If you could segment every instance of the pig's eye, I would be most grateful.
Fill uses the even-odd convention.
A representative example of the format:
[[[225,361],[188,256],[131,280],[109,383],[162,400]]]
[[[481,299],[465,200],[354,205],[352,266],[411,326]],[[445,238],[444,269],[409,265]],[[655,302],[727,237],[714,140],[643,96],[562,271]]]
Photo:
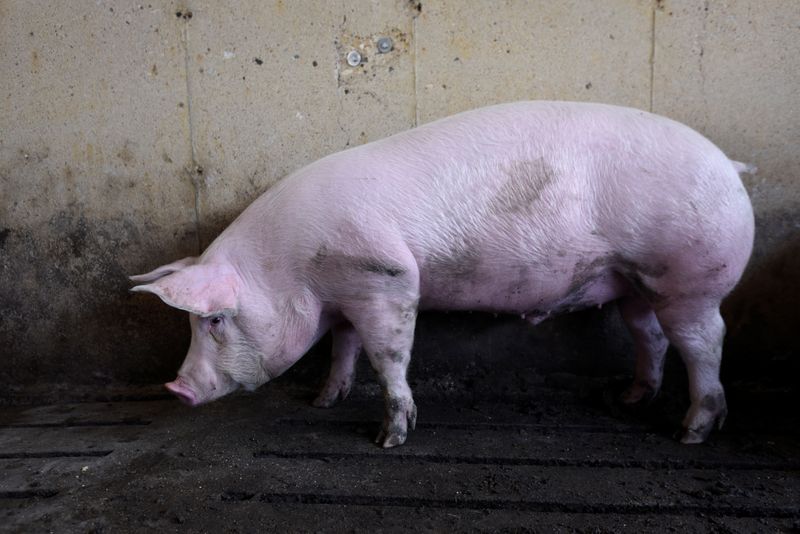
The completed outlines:
[[[216,326],[220,324],[222,322],[222,318],[220,316],[216,316],[211,319],[211,324]]]

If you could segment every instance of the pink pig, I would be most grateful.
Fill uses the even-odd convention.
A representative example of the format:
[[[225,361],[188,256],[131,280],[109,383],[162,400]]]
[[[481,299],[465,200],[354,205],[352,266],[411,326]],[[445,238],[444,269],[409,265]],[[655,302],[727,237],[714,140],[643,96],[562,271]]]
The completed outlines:
[[[677,346],[688,369],[691,405],[684,420],[683,443],[701,443],[728,412],[719,374],[725,327],[718,308],[741,276],[752,250],[754,222],[751,204],[738,174],[752,168],[731,160],[706,138],[680,123],[638,110],[599,104],[538,101],[497,105],[460,114],[326,157],[291,174],[254,201],[198,258],[187,258],[130,279],[141,284],[131,290],[154,293],[171,306],[190,312],[191,346],[176,379],[165,387],[191,406],[211,401],[241,387],[252,390],[287,370],[329,329],[333,333],[331,374],[314,405],[327,407],[346,397],[353,382],[355,360],[363,346],[385,394],[385,418],[376,442],[387,448],[402,444],[418,413],[406,378],[418,309],[477,310],[521,314],[535,324],[552,314],[616,301],[636,344],[635,378],[622,401],[635,404],[659,391],[668,342]]]

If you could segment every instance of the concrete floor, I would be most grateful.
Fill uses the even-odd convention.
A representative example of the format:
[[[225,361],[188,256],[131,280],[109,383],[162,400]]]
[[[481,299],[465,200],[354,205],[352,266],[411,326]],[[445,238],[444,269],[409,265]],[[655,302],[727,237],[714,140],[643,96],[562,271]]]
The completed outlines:
[[[114,401],[0,408],[0,530],[4,532],[210,532],[509,531],[622,532],[626,531],[745,532],[790,530],[800,528],[800,436],[792,425],[765,431],[756,418],[733,420],[705,446],[681,446],[671,436],[676,413],[667,417],[620,413],[602,400],[604,396],[542,386],[532,393],[489,400],[418,393],[419,421],[406,446],[384,451],[371,443],[381,418],[380,395],[371,387],[360,387],[349,400],[329,411],[310,407],[311,391],[276,384],[253,394],[236,396],[193,410],[159,394],[121,397]]]

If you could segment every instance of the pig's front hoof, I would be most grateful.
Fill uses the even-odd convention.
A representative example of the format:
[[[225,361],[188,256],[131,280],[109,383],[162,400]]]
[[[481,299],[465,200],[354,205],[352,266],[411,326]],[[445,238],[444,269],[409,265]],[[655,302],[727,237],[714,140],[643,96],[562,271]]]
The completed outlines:
[[[417,411],[416,406],[412,403],[410,409],[403,413],[393,414],[393,419],[384,421],[383,427],[376,438],[375,443],[385,448],[390,448],[404,444],[406,440],[408,430],[415,430]]]
[[[375,443],[384,448],[390,448],[401,445],[406,441],[407,435],[407,431],[396,428],[391,428],[387,431],[382,429],[379,433],[375,441]]]
[[[322,390],[312,403],[313,406],[319,408],[328,408],[332,407],[339,402],[346,399],[351,389],[352,383],[338,383],[331,385],[330,383],[326,383]]]

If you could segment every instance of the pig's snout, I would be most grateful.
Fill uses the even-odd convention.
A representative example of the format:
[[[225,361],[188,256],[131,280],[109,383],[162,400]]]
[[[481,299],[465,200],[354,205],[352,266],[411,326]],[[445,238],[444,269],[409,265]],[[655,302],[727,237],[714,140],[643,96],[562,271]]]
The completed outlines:
[[[191,406],[197,406],[199,403],[195,394],[191,388],[187,385],[180,376],[173,381],[165,384],[166,389],[167,389],[176,396],[185,404]]]

